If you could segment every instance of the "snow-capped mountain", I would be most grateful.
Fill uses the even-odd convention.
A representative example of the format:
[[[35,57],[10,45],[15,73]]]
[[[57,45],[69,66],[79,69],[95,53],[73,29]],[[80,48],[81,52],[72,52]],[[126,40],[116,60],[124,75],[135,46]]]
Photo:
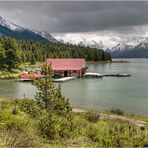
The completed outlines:
[[[106,50],[108,48],[104,46],[102,41],[88,40],[90,41],[86,40],[82,40],[77,44],[80,46],[84,46],[85,47],[89,46],[90,48],[94,48]]]
[[[63,38],[59,36],[60,37],[55,37],[62,43],[69,44],[80,45],[78,46],[83,46],[87,47],[88,46],[92,48],[102,49],[112,54],[112,57],[121,58],[141,58],[148,57],[148,38],[144,37],[134,37],[130,39],[127,41],[113,42],[112,47],[111,44],[107,44],[107,41],[103,41],[103,39],[101,40],[97,40],[93,38],[89,38],[89,36],[81,36],[79,35],[76,37],[73,35],[69,36],[66,36]]]
[[[134,48],[134,46],[133,45],[129,45],[125,43],[119,43],[114,47],[113,47],[111,51],[113,52],[116,51],[121,52],[125,50],[130,50]]]
[[[81,46],[88,47],[89,45],[90,48],[94,48],[106,50],[108,48],[104,46],[102,41],[98,41],[92,40],[81,39],[78,43],[71,43],[73,44]],[[66,41],[65,43],[67,43]],[[62,41],[63,43],[63,40]]]
[[[58,41],[54,38],[52,36],[49,32],[45,31],[40,31],[33,29],[32,30],[33,32],[37,34],[50,41],[53,43],[57,43]]]
[[[0,25],[7,28],[11,30],[15,30],[13,31],[18,30],[22,30],[26,29],[22,27],[11,22],[4,20],[0,15]]]
[[[56,39],[52,37],[50,33],[43,31],[43,32],[35,30],[36,29],[29,29],[15,24],[2,18],[1,16],[0,18],[0,35],[8,36],[18,39],[32,40],[37,41],[48,41],[53,43],[58,42]]]
[[[124,43],[120,43],[116,45],[118,46],[113,47],[111,51],[112,57],[121,58],[143,58],[148,57],[148,38],[141,38],[140,40],[136,40]]]

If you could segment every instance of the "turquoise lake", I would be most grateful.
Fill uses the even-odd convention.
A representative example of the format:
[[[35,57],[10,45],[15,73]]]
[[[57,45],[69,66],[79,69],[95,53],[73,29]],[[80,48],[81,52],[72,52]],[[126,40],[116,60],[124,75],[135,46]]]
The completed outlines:
[[[105,73],[126,73],[131,74],[131,77],[105,77],[97,79],[76,79],[62,83],[61,82],[62,91],[65,96],[70,99],[71,105],[74,107],[86,109],[108,110],[112,108],[112,107],[119,108],[123,109],[127,113],[134,113],[144,115],[148,115],[148,59],[125,59],[131,62],[129,63],[123,63],[101,64],[88,64],[88,71],[92,72]],[[35,87],[30,84],[32,83],[26,82],[19,82],[15,80],[0,80],[0,97],[9,98],[23,98],[24,96],[30,98],[34,98],[35,92],[36,91]],[[113,60],[119,60],[118,58]]]

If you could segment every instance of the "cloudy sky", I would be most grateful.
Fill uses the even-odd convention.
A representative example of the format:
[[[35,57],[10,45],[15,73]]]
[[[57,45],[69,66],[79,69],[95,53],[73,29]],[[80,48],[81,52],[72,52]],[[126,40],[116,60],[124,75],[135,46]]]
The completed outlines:
[[[74,42],[78,42],[81,40],[88,40],[103,41],[104,45],[110,47],[111,47],[117,44],[115,43],[133,40],[138,38],[147,37],[148,35],[148,2],[135,2],[123,1],[125,2],[117,1],[108,1],[100,2],[102,1],[94,2],[77,2],[79,1],[71,2],[51,2],[47,1],[45,2],[41,1],[35,2],[36,1],[17,2],[19,1],[14,2],[10,2],[6,1],[4,2],[0,1],[0,16],[10,21],[25,27],[38,29],[39,30],[44,30],[50,32],[55,37],[59,39],[63,39],[66,41]]]

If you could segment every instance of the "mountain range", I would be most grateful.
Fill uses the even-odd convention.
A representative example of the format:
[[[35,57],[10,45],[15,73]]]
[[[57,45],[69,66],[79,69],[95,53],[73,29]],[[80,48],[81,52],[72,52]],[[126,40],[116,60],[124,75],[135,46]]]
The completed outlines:
[[[59,42],[54,38],[52,37],[50,33],[43,31],[43,32],[35,30],[36,29],[29,29],[15,24],[2,18],[1,16],[0,19],[0,35],[3,36],[9,36],[14,38],[17,39],[31,40],[36,41],[47,41],[53,43]]]
[[[108,46],[103,45],[103,41],[98,41],[82,39],[78,44],[77,42],[77,45],[82,46],[88,47],[86,46],[88,46],[92,48],[102,49],[108,52],[110,52],[113,58],[144,58],[148,57],[148,39],[147,37],[143,37],[141,38],[132,40],[132,41],[117,43],[117,45],[111,48],[107,47]],[[65,43],[67,43],[63,41],[63,40],[61,41]]]
[[[131,42],[120,43],[118,44],[110,50],[111,53],[113,58],[144,58],[148,57],[148,38],[142,38],[139,40],[135,40]]]
[[[88,46],[92,48],[102,49],[108,52],[110,52],[113,58],[143,58],[148,57],[148,37],[136,39],[128,42],[123,42],[119,43],[115,46],[111,48],[109,48],[103,45],[103,41],[89,40],[82,38],[76,45],[88,47],[86,46]],[[0,36],[8,36],[12,37],[16,39],[20,39],[36,41],[46,41],[52,43],[65,43],[67,44],[69,42],[66,42],[62,39],[58,41],[58,40],[53,37],[49,32],[43,31],[39,31],[34,29],[30,29],[20,26],[9,21],[7,21],[1,17],[0,18]],[[73,44],[75,43],[71,43],[69,44]]]

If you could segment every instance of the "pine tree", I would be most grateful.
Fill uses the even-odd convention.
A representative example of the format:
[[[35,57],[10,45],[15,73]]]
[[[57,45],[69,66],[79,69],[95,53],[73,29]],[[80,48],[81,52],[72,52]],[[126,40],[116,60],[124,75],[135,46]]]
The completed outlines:
[[[49,111],[53,112],[57,114],[61,114],[63,115],[69,113],[71,110],[69,99],[67,99],[63,96],[62,96],[60,84],[58,88],[55,84],[52,83],[52,69],[50,64],[45,63],[42,67],[42,74],[46,75],[45,76],[45,78],[37,80],[34,80],[33,84],[36,86],[38,91],[37,92],[35,96],[35,98],[41,107],[42,107],[48,110]]]
[[[34,53],[32,53],[30,64],[34,65],[36,63],[36,59],[35,58]]]
[[[4,60],[6,57],[5,51],[1,44],[0,45],[0,70],[3,66],[4,62]]]
[[[19,57],[18,47],[19,48],[16,40],[9,38],[5,38],[4,43],[5,55],[6,53],[5,63],[7,66],[9,71],[12,71],[12,68],[15,68],[19,62],[20,58]]]

